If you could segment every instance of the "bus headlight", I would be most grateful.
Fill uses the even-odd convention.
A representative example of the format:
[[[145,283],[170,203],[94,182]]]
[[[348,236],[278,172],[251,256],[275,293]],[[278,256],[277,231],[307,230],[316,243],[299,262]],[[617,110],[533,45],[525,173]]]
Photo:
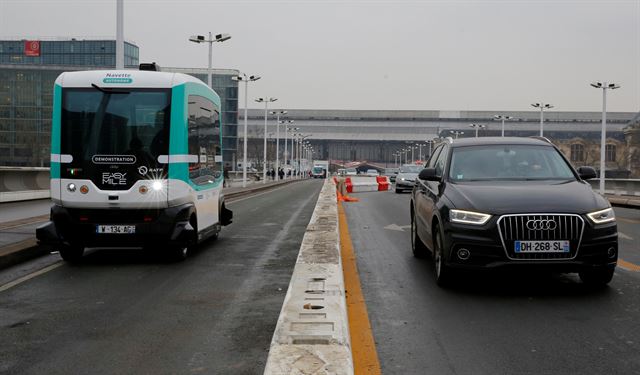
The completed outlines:
[[[152,183],[152,189],[155,191],[159,191],[163,189],[163,183],[161,181],[157,181],[157,180]]]
[[[76,185],[73,183],[69,183],[67,186],[67,190],[72,193],[76,191]]]

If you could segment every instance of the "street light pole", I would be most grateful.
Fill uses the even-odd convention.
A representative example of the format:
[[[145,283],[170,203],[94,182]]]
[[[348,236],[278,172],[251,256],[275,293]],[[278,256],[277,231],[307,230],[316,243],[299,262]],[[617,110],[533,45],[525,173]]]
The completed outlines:
[[[252,75],[248,76],[244,74],[236,76],[230,78],[236,81],[244,81],[245,85],[244,125],[243,129],[244,133],[243,136],[244,140],[243,151],[243,173],[242,188],[246,187],[247,177],[247,121],[248,99],[248,83],[256,81],[261,77]]]
[[[602,122],[601,139],[600,162],[600,177],[599,186],[600,194],[603,195],[605,194],[605,181],[606,157],[605,159],[606,151],[606,90],[609,89],[613,90],[618,88],[621,86],[614,83],[600,82],[591,83],[591,87],[602,89],[603,95],[602,108]]]
[[[270,113],[272,114],[276,114],[276,171],[279,171],[279,131],[280,119],[280,115],[283,115],[287,113],[287,111],[274,111]]]
[[[513,117],[512,116],[502,115],[494,115],[494,119],[497,120],[501,120],[502,125],[501,130],[501,137],[504,137],[505,127],[505,121],[513,119]]]
[[[455,135],[455,139],[459,139],[458,138],[459,135],[463,135],[464,133],[464,131],[459,131],[455,130],[457,131],[450,130],[450,133]]]
[[[541,109],[540,110],[540,135],[542,138],[543,134],[544,114],[543,116],[544,109],[549,109],[554,108],[554,106],[550,104],[546,103],[538,102],[540,103],[535,103],[531,104],[532,107]]]
[[[266,97],[264,98],[259,98],[254,101],[265,104],[264,125],[264,132],[263,155],[263,184],[266,184],[266,180],[267,156],[267,132],[268,110],[268,103],[277,101],[277,98]]]
[[[215,42],[223,42],[232,38],[229,34],[218,34],[214,37],[210,31],[208,34],[209,39],[206,39],[206,37],[201,35],[195,35],[190,37],[189,40],[196,43],[209,43],[208,59],[207,82],[208,86],[212,89],[212,44]]]
[[[123,18],[124,12],[123,7],[123,0],[117,0],[116,5],[116,55],[116,69],[119,70],[124,69],[124,28],[123,24],[124,22]]]
[[[485,128],[486,126],[487,125],[479,124],[470,124],[470,127],[475,128],[475,136],[477,139],[478,135],[478,130],[481,128]]]

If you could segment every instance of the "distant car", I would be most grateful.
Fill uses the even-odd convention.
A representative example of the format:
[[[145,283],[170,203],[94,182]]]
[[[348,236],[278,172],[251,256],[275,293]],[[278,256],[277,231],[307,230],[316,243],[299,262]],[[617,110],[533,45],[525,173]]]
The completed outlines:
[[[419,173],[422,169],[422,167],[417,165],[411,164],[405,164],[400,167],[398,175],[396,176],[395,187],[395,192],[400,193],[406,190],[412,190],[416,179]]]
[[[340,176],[345,176],[347,173],[346,169],[341,168],[343,169],[338,169],[337,171],[337,175]]]
[[[375,169],[368,169],[366,172],[367,175],[372,176],[379,176],[379,172]]]
[[[385,168],[382,174],[383,176],[387,176],[388,177],[390,182],[395,183],[397,175],[399,171],[399,168]]]
[[[358,174],[357,169],[355,168],[347,168],[346,171],[346,175],[349,176],[353,176]]]

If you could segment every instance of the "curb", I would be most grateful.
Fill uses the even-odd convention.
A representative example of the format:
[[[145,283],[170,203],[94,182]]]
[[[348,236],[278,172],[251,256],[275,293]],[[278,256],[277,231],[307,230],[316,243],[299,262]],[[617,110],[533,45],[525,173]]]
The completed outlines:
[[[631,208],[640,208],[640,199],[631,198],[613,197],[606,197],[609,201],[612,206]]]
[[[0,269],[4,269],[40,256],[49,254],[49,249],[43,246],[38,245],[36,238],[34,237],[12,244],[0,249]]]
[[[350,375],[354,373],[347,313],[344,282],[340,250],[336,188],[331,180],[326,180],[322,189],[311,219],[303,238],[299,254],[272,340],[264,375],[304,374],[341,374]]]

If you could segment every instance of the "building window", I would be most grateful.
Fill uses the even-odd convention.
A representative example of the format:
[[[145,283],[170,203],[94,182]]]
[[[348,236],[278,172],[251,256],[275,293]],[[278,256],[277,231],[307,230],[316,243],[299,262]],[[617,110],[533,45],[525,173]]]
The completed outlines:
[[[615,162],[616,160],[616,146],[612,144],[607,144],[605,147],[605,158],[606,162]]]
[[[581,144],[572,144],[571,147],[571,156],[570,158],[572,162],[580,162],[584,161],[585,157],[584,146]]]

